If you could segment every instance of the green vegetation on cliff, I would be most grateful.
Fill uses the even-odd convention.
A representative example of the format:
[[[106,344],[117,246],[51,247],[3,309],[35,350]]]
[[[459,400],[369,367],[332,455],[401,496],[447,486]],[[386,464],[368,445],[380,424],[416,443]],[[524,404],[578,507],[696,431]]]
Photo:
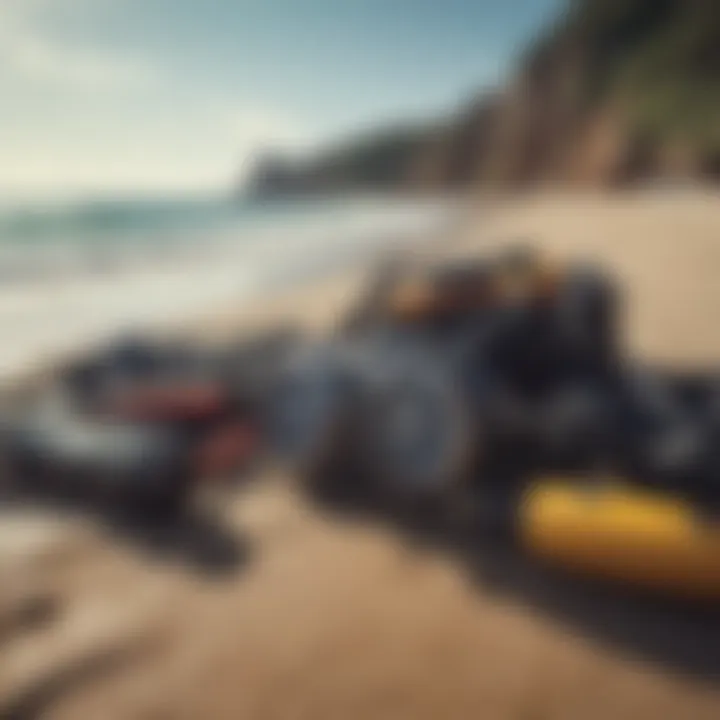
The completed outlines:
[[[576,4],[575,13],[570,15],[568,30],[573,33],[575,24],[591,52],[587,85],[599,94],[600,99],[616,93],[642,130],[649,132],[659,141],[676,138],[688,142],[702,150],[720,150],[720,4],[715,0],[587,0]]]

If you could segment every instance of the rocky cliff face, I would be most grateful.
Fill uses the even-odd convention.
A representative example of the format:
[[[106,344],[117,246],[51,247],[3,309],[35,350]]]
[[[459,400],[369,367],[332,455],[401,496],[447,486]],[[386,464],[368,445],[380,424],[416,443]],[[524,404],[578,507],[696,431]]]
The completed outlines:
[[[576,0],[544,37],[521,58],[516,72],[503,89],[478,98],[455,118],[431,128],[399,129],[338,148],[280,178],[261,174],[257,190],[327,190],[350,187],[413,188],[521,187],[547,183],[611,185],[660,176],[720,177],[720,3],[715,0]]]
[[[435,175],[439,183],[465,183],[513,186],[552,182],[614,184],[657,175],[720,175],[720,4],[710,0],[586,0],[574,3],[566,16],[524,58],[516,75],[499,96],[484,100],[457,123],[455,132],[449,134],[443,154],[435,152]]]

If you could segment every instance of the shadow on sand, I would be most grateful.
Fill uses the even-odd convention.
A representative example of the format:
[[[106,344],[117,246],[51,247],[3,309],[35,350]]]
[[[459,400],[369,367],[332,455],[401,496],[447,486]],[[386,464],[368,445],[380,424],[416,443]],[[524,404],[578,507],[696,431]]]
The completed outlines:
[[[417,546],[438,548],[456,557],[471,576],[479,592],[501,594],[512,602],[519,602],[540,610],[576,633],[612,647],[633,659],[657,664],[675,672],[709,683],[717,683],[720,676],[720,610],[716,605],[696,606],[631,591],[601,582],[591,581],[547,567],[522,552],[505,531],[499,533],[497,527],[487,526],[480,532],[475,525],[439,518],[436,508],[429,511],[401,511],[369,498],[316,496],[314,500],[323,510],[382,523],[401,533],[406,541]]]
[[[16,492],[0,500],[5,512],[11,512],[15,509],[35,509],[69,518],[81,516],[91,519],[105,533],[154,562],[179,564],[189,571],[210,579],[220,579],[240,572],[248,565],[252,555],[250,541],[238,529],[227,524],[218,513],[189,509],[168,515],[131,508],[114,507],[86,498],[71,497],[47,492],[27,491],[20,494]]]

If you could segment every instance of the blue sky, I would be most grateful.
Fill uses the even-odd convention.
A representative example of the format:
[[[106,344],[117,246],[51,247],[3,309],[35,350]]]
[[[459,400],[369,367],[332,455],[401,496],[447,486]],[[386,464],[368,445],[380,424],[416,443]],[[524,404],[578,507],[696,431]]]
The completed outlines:
[[[528,40],[560,11],[563,0],[261,0],[0,0],[0,191],[7,194],[209,190],[229,185],[258,147],[273,145],[303,151],[373,124],[445,114],[483,88],[499,82]]]

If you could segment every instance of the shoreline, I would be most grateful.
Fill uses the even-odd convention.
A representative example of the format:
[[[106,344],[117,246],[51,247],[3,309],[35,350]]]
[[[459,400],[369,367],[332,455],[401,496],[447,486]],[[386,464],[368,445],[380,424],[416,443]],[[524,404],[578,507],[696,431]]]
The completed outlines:
[[[708,264],[683,257],[682,239],[688,224],[697,228],[708,222],[720,234],[720,195],[716,188],[702,188],[671,193],[641,190],[625,193],[596,191],[567,193],[552,190],[521,196],[481,196],[475,205],[468,198],[448,225],[388,249],[377,236],[370,247],[354,246],[349,254],[336,254],[324,262],[310,262],[303,272],[290,267],[235,294],[235,299],[218,302],[188,316],[152,323],[138,329],[138,334],[161,338],[177,338],[204,343],[222,342],[289,323],[313,332],[326,331],[361,289],[364,279],[381,258],[400,249],[422,257],[471,257],[484,250],[504,246],[518,240],[528,241],[551,257],[563,260],[578,258],[600,262],[617,274],[624,286],[623,336],[632,353],[651,362],[701,368],[720,359],[720,335],[715,338],[713,318],[720,317],[720,299],[714,298],[713,267],[720,269],[720,242],[716,251],[712,238],[701,238]],[[109,341],[103,338],[79,343],[74,348],[57,352],[18,372],[0,379],[0,392],[12,396],[52,375],[57,368],[84,356]],[[666,324],[658,321],[657,305],[668,309],[664,319],[672,322],[673,332],[681,332],[687,342],[668,342]],[[659,284],[652,265],[661,262],[663,279]],[[624,230],[628,220],[638,226],[634,235]],[[699,271],[704,283],[692,283]],[[653,248],[652,231],[659,238]],[[615,246],[620,237],[626,248]]]
[[[687,282],[701,267],[704,280],[712,279],[713,263],[704,267],[696,258],[683,258],[682,241],[687,222],[696,228],[707,222],[717,225],[720,237],[720,193],[712,186],[677,191],[640,189],[630,192],[577,191],[569,193],[552,189],[523,195],[496,195],[465,199],[446,226],[399,244],[400,249],[420,256],[463,257],[518,241],[528,241],[549,255],[560,259],[583,258],[607,265],[630,291],[624,294],[626,309],[624,335],[631,352],[656,363],[678,363],[690,367],[707,365],[720,357],[720,339],[714,341],[712,314],[720,315],[720,301],[715,301],[712,286]],[[151,323],[137,333],[157,337],[176,337],[199,342],[221,342],[277,324],[294,323],[302,329],[324,331],[360,291],[364,279],[380,258],[399,249],[385,245],[382,237],[376,237],[370,246],[352,246],[349,253],[329,255],[329,262],[310,262],[303,272],[289,267],[239,291],[234,299],[221,301],[184,317]],[[80,342],[74,348],[52,354],[31,366],[0,380],[0,390],[6,395],[52,374],[55,369],[102,346],[108,339]],[[669,307],[668,317],[687,339],[687,343],[666,342],[664,327],[652,316],[655,306],[673,306],[667,294],[678,298],[678,307]],[[677,268],[662,267],[663,283],[669,278],[682,281],[683,287],[673,289],[670,282],[665,298],[653,276],[658,274],[650,265],[657,260]],[[710,262],[720,264],[710,238],[701,240]],[[713,311],[707,306],[692,297],[700,295],[711,297]],[[618,238],[624,238],[625,250],[614,246]],[[634,235],[624,225],[639,225]],[[657,247],[653,247],[651,233],[658,235]],[[674,237],[681,241],[673,250]]]
[[[328,214],[321,204],[295,209],[291,216],[260,213],[262,227],[256,225],[250,234],[220,232],[205,249],[201,242],[193,249],[194,260],[183,247],[174,262],[139,264],[134,271],[121,266],[115,271],[84,272],[76,277],[63,273],[44,282],[13,283],[0,286],[0,326],[6,338],[6,351],[0,363],[0,387],[7,389],[29,377],[50,373],[53,368],[84,355],[122,335],[160,336],[180,335],[211,322],[216,315],[248,315],[274,297],[348,272],[349,267],[368,267],[386,250],[421,244],[425,225],[435,233],[455,211],[453,204],[435,202],[428,208],[363,198],[343,207],[336,204]]]

